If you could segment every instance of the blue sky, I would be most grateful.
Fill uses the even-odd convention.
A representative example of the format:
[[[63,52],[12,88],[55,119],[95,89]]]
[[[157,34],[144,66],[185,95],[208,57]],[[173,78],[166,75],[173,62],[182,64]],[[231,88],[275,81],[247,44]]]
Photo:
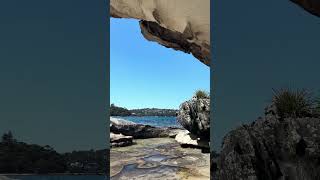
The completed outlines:
[[[210,87],[210,68],[201,63],[192,55],[161,46],[157,43],[146,40],[141,33],[138,21],[130,19],[119,19],[111,18],[110,27],[110,54],[111,58],[110,69],[110,102],[116,105],[128,108],[128,109],[152,107],[159,108],[178,108],[182,102],[190,98],[197,89],[201,89],[209,91]]]

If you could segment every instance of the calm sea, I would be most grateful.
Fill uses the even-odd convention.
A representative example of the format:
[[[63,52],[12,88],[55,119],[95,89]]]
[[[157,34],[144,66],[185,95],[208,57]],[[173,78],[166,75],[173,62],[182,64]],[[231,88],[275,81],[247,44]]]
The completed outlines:
[[[104,176],[94,175],[81,175],[77,176],[67,175],[56,176],[56,175],[49,176],[35,175],[29,175],[27,176],[6,176],[10,179],[6,179],[4,180],[11,180],[11,179],[18,180],[104,180],[108,179]],[[0,179],[1,180],[1,176]]]
[[[176,117],[170,117],[172,116],[167,117],[161,116],[141,116],[143,117],[135,116],[128,116],[126,117],[120,117],[120,118],[131,121],[136,123],[148,125],[159,127],[170,127],[168,126],[175,127],[181,127],[178,122],[177,123]]]

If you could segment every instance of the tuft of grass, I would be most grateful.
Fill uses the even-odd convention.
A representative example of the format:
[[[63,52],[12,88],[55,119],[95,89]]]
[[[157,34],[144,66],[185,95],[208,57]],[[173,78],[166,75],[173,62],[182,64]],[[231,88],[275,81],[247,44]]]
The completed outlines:
[[[199,99],[209,99],[210,97],[209,93],[205,91],[202,90],[198,90],[195,92],[195,96]]]
[[[277,90],[273,89],[274,94],[273,101],[276,107],[278,115],[282,118],[292,117],[296,118],[297,117],[305,117],[310,115],[313,111],[315,106],[315,102],[313,98],[312,97],[310,92],[304,89],[300,90],[293,90],[285,88]]]

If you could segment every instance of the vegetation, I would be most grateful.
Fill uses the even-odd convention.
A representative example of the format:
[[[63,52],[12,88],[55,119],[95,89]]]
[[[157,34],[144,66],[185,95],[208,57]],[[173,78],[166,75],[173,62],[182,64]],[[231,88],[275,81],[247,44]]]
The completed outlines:
[[[296,91],[289,89],[281,89],[277,90],[273,90],[274,92],[273,102],[275,105],[278,113],[281,118],[292,117],[304,117],[308,116],[312,114],[315,108],[315,103],[314,99],[311,95],[311,93],[306,90],[296,90]]]
[[[63,154],[67,163],[67,168],[70,173],[85,173],[83,172],[90,173],[99,173],[104,174],[106,170],[107,158],[110,157],[106,154],[106,150],[99,150],[97,151],[92,150],[88,151],[74,151],[70,153],[67,153]]]
[[[137,116],[176,116],[177,110],[171,109],[165,109],[149,108],[145,108],[143,109],[136,109],[130,110],[132,113],[132,115]]]
[[[13,136],[10,131],[7,133],[3,134],[2,139],[0,143],[0,173],[26,173],[37,174],[60,173],[88,173],[103,174],[106,172],[105,168],[105,164],[107,164],[107,159],[106,150],[94,151],[75,151],[71,153],[67,153],[61,154],[55,151],[52,147],[48,146],[41,146],[33,144],[29,144],[22,142],[17,141]]]
[[[19,142],[13,138],[12,132],[8,132],[2,136],[2,140],[0,144],[0,173],[54,173],[52,172],[60,173],[64,172],[66,168],[66,164],[61,155],[60,155],[49,146],[42,147],[37,145],[29,145],[23,142]]]
[[[131,114],[131,113],[128,109],[121,107],[116,106],[113,104],[111,104],[110,109],[110,115],[113,116],[130,116]]]
[[[195,92],[195,96],[199,99],[209,99],[210,98],[210,94],[207,92],[202,90],[198,90]]]

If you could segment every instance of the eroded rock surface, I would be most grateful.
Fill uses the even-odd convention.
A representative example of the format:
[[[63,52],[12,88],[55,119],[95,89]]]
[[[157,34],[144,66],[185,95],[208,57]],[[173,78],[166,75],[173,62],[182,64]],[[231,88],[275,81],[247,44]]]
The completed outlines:
[[[316,16],[320,17],[320,1],[318,0],[290,0],[290,1],[295,3],[306,10],[307,11],[312,14]]]
[[[192,134],[195,135],[200,138],[208,140],[210,139],[210,99],[208,98],[201,98],[193,97],[192,99],[181,104],[178,112],[177,119],[180,124]]]
[[[110,120],[110,132],[117,134],[122,134],[126,136],[131,136],[135,139],[155,138],[160,137],[175,137],[175,135],[182,129],[171,127],[156,127],[148,125],[138,124],[125,120],[117,118],[111,117]]]
[[[290,118],[280,119],[272,106],[266,109],[265,117],[260,118],[251,124],[242,126],[230,132],[225,136],[219,158],[213,161],[211,166],[214,178],[222,180],[231,180],[235,179],[242,180],[250,179],[251,180],[297,180],[301,179],[306,180],[311,180],[320,179],[320,119],[315,117],[297,118]]]
[[[210,51],[210,0],[203,0],[199,1],[189,0],[110,0],[110,16],[117,18],[132,18],[141,20],[140,25],[143,34],[146,39],[157,42],[163,46],[182,51],[186,53],[191,53],[203,63],[209,66],[211,58]]]
[[[179,144],[174,139],[168,138],[152,138],[150,139],[138,139],[136,144],[131,146],[111,149],[110,160],[110,174],[112,180],[132,180],[133,178],[141,180],[159,179],[160,180],[164,179],[173,180],[179,179],[198,180],[209,180],[210,162],[209,153],[201,153],[202,150],[190,148],[181,148]]]

